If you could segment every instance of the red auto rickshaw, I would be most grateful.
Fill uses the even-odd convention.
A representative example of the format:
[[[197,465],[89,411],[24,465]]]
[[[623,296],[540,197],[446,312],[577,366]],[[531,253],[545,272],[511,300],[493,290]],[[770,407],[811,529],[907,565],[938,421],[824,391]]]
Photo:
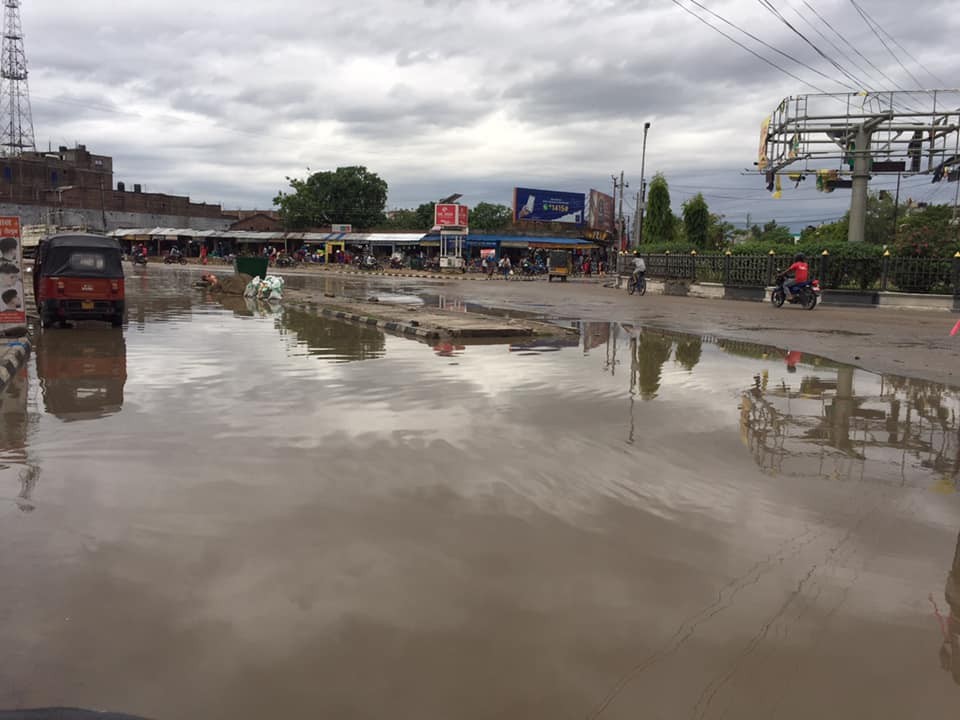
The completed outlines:
[[[37,250],[33,278],[36,304],[43,328],[73,320],[103,320],[118,328],[123,322],[125,303],[124,275],[121,262],[122,252],[118,241],[102,235],[88,234],[61,234],[42,240]]]

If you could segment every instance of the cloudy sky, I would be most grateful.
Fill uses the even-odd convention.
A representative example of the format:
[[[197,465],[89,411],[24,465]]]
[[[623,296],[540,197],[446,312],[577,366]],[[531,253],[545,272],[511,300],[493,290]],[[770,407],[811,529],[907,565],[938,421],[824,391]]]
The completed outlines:
[[[701,189],[713,209],[736,221],[777,219],[796,225],[839,217],[846,209],[850,193],[818,194],[811,189],[787,190],[782,201],[771,200],[760,177],[741,175],[756,159],[760,120],[785,96],[822,90],[843,91],[851,83],[759,2],[699,0],[700,4],[810,66],[802,67],[751,40],[687,0],[678,1],[801,79],[791,78],[730,42],[669,0],[351,0],[193,1],[21,0],[38,146],[80,143],[115,158],[115,179],[234,208],[268,207],[287,176],[350,164],[365,164],[390,183],[389,207],[408,207],[458,191],[466,202],[511,202],[513,185],[537,186],[575,191],[610,188],[610,174],[625,169],[631,194],[639,190],[643,122],[650,121],[646,177],[662,170],[672,185],[675,207]],[[816,45],[843,64],[871,90],[944,86],[938,79],[954,80],[960,52],[955,43],[960,21],[952,2],[924,0],[904,4],[893,0],[859,0],[893,52],[886,49],[849,0],[781,0],[775,7]],[[916,177],[905,182],[907,196],[951,202],[953,188]]]

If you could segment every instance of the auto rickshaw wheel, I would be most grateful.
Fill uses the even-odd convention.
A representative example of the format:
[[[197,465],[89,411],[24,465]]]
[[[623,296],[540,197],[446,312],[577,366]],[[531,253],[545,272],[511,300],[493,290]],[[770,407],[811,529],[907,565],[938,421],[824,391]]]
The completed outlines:
[[[123,323],[123,315],[115,315],[111,317],[110,322],[111,326],[115,328],[122,327]]]
[[[52,328],[56,322],[55,318],[49,315],[44,314],[41,318],[41,324],[42,328],[47,329]]]

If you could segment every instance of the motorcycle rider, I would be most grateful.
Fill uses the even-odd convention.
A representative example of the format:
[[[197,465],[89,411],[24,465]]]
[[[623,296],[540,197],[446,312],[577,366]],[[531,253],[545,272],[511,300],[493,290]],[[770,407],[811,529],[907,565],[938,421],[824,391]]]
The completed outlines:
[[[787,275],[793,272],[793,277],[784,282],[784,290],[788,301],[794,302],[794,298],[793,287],[807,282],[809,275],[809,267],[803,253],[797,253],[794,257],[794,263],[782,274]]]
[[[634,269],[632,275],[632,280],[635,285],[639,285],[639,280],[645,276],[646,268],[645,262],[641,255],[639,250],[635,250],[634,253],[633,263]]]

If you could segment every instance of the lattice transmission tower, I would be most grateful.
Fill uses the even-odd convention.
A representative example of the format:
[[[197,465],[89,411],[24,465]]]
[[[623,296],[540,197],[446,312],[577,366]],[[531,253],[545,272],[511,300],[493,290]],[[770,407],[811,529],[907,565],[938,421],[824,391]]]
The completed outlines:
[[[34,151],[36,147],[29,92],[27,65],[20,14],[20,0],[3,0],[4,7],[2,51],[0,62],[0,132],[0,153],[7,156],[17,156],[26,151]]]
[[[800,95],[784,99],[762,123],[757,169],[766,175],[768,189],[773,190],[783,175],[790,181],[798,181],[808,176],[816,177],[818,188],[829,192],[846,187],[852,191],[848,240],[855,242],[864,240],[869,179],[879,175],[911,176],[928,174],[933,182],[960,182],[960,89]],[[960,197],[960,187],[958,183],[955,211]]]

